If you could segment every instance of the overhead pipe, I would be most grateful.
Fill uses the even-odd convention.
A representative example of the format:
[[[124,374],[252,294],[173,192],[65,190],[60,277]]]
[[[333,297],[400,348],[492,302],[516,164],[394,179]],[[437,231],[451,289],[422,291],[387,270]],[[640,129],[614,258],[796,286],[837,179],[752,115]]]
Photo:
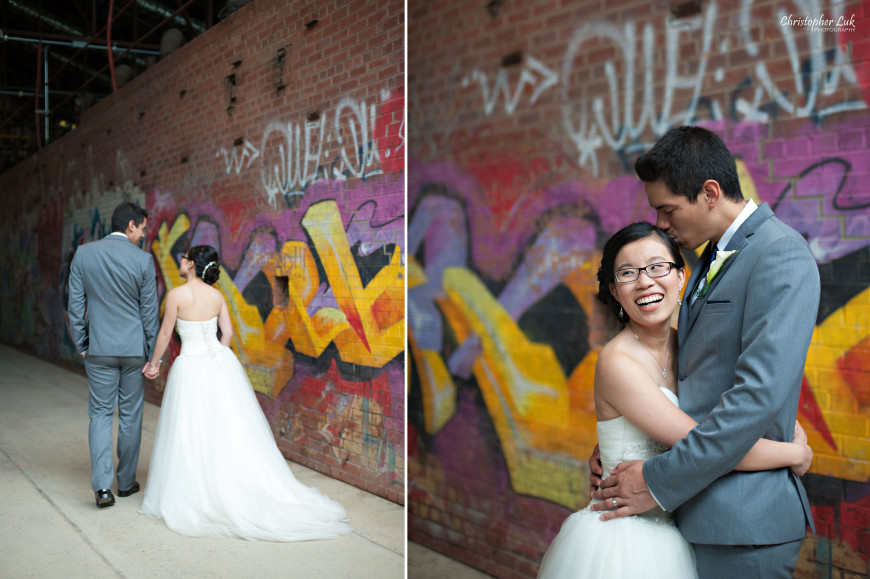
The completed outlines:
[[[21,98],[34,96],[40,94],[30,90],[4,88],[0,88],[0,96],[12,96]],[[57,95],[75,95],[79,93],[73,91],[67,91],[54,89],[50,89],[49,93]],[[104,97],[107,95],[97,95],[100,97]]]
[[[40,9],[36,10],[30,6],[21,3],[14,0],[5,0],[4,3],[34,19],[35,19],[41,23],[45,23],[58,30],[62,30],[68,32],[75,32],[75,28],[68,25],[47,15]]]
[[[141,41],[148,37],[154,32],[162,27],[166,24],[179,13],[198,0],[189,0],[181,5],[175,12],[149,31],[118,56],[119,59],[123,57],[137,46],[142,43]],[[87,86],[108,68],[108,65],[107,64],[78,88],[83,89]],[[68,96],[66,99],[55,107],[59,108],[72,98]],[[5,122],[0,125],[0,129],[2,129]]]
[[[141,41],[150,36],[154,32],[161,28],[180,13],[185,11],[187,7],[196,2],[196,0],[189,0],[181,5],[176,11],[166,18],[160,23],[154,27],[138,40],[132,43],[118,58],[121,58],[141,43]]]
[[[49,97],[48,56],[48,47],[46,47],[43,56],[44,61],[43,66],[44,84],[43,88],[44,92],[44,122],[45,132],[44,137],[46,144],[50,141],[50,121],[49,112],[50,110]]]
[[[138,40],[132,43],[118,58],[121,58],[141,44],[143,40],[162,27],[174,17],[196,1],[197,0],[189,0],[182,5],[172,14],[163,21],[154,27],[147,33]],[[93,36],[87,40],[81,48],[65,63],[57,70],[52,75],[51,80],[54,80],[57,75],[104,31],[105,26]],[[84,89],[108,68],[108,64],[101,69],[80,86],[78,90],[58,104],[55,108],[59,108],[65,104],[80,90]],[[2,130],[10,121],[21,113],[27,107],[26,103],[9,116],[0,123],[0,130]],[[138,0],[130,0],[118,13],[112,16],[112,20],[116,19],[132,5]]]
[[[161,5],[153,3],[149,0],[138,0],[138,7],[152,12],[161,16],[166,16],[170,11]],[[197,32],[201,33],[205,31],[207,27],[192,21],[185,11],[184,15],[184,19],[188,25],[190,27]],[[167,21],[173,18],[185,10],[178,10],[175,12],[168,16]],[[178,24],[182,24],[180,17],[178,20]],[[211,8],[211,2],[209,2],[209,11]]]
[[[86,41],[84,43],[74,55],[57,70],[56,70],[50,80],[52,80],[64,70],[68,64],[80,55],[84,49],[88,47],[91,43],[103,33],[106,27],[102,28]],[[0,123],[0,130],[6,126],[9,122],[28,107],[25,102],[21,107]],[[112,16],[112,19],[119,17],[122,14],[131,6],[135,4],[137,0],[130,0],[117,14]],[[84,85],[78,88],[83,88],[104,71],[106,67],[104,67]],[[61,103],[64,104],[70,99],[68,98]],[[37,133],[38,131],[38,123],[37,125]]]
[[[106,27],[102,28],[82,44],[78,51],[57,70],[53,74],[50,80],[52,81],[65,69],[67,65],[80,55],[84,49],[88,47],[93,41],[103,33],[108,24],[108,21]],[[27,108],[27,104],[25,102],[22,106],[0,123],[0,131],[14,118]],[[118,17],[137,2],[137,0],[131,0],[116,14],[111,16],[112,21]],[[95,78],[104,72],[107,67],[103,67],[100,71],[93,76],[83,85],[78,88],[84,89]],[[66,98],[61,104],[65,104],[70,98]]]
[[[0,29],[0,40],[7,41],[12,41],[78,48],[82,49],[86,48],[98,50],[105,50],[107,46],[90,44],[89,42],[73,37],[66,41],[50,40],[17,36],[11,36]],[[60,95],[76,95],[79,91],[50,91],[51,82],[55,75],[45,81],[46,93],[53,92]],[[21,114],[28,106],[26,102],[0,124],[0,128],[5,127],[9,121]],[[0,94],[15,96],[31,96],[39,94],[38,85],[35,93],[19,91],[0,91]],[[134,48],[130,51],[138,54],[157,55],[163,54],[158,50],[143,49]],[[46,47],[43,58],[37,57],[39,62],[45,61],[45,75],[48,71],[47,56],[48,52]],[[62,68],[71,62],[79,52],[63,64]],[[76,65],[84,72],[89,72],[80,65]],[[96,73],[96,77],[102,74],[104,69]],[[63,35],[46,35],[57,38]],[[125,41],[124,45],[133,44]],[[15,34],[22,34],[16,30]],[[56,56],[55,58],[64,59]]]
[[[38,46],[37,59],[37,65],[36,86],[34,94],[34,116],[36,128],[36,133],[38,149],[42,150],[42,137],[39,128],[39,101],[40,83],[42,68],[42,43],[40,42]]]
[[[69,61],[74,60],[87,47],[97,38],[103,34],[103,33],[113,20],[117,18],[128,9],[135,4],[137,0],[130,0],[117,14],[113,15],[110,14],[110,18],[107,22],[107,24],[86,41],[82,47],[71,57],[68,62],[55,71],[52,77],[52,80],[65,68]]]
[[[113,12],[114,0],[110,0],[109,7],[109,17],[106,29],[106,40],[108,55],[108,61],[113,93],[117,91],[117,85],[114,64],[114,56],[111,49],[111,33],[113,18]]]
[[[49,45],[78,48],[87,48],[97,50],[106,50],[107,46],[100,44],[87,43],[85,41],[75,37],[64,37],[69,40],[47,40],[44,38],[33,38],[9,35],[9,34],[0,30],[0,40],[7,41],[13,41],[31,43],[41,43]],[[156,55],[162,54],[159,50],[151,49],[137,49],[130,51],[137,54]],[[127,46],[132,44],[132,42],[124,42],[114,41],[112,50],[119,51],[121,47]],[[61,37],[64,35],[49,35],[55,38]],[[69,60],[74,59],[75,55]]]

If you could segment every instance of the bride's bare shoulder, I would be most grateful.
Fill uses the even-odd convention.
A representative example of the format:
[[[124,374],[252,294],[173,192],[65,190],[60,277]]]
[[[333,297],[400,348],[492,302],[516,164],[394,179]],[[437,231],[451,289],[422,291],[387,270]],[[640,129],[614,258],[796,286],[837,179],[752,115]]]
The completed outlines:
[[[598,358],[598,364],[608,364],[620,361],[623,357],[628,355],[628,352],[626,348],[626,342],[624,334],[620,333],[605,344],[599,353]]]
[[[596,363],[595,376],[596,386],[605,386],[609,384],[623,384],[632,380],[626,380],[637,374],[642,368],[637,359],[635,354],[631,349],[631,342],[625,338],[625,334],[620,334],[605,345],[600,352]]]
[[[187,298],[190,294],[189,289],[186,284],[172,288],[167,294],[167,298],[171,297],[177,300]]]

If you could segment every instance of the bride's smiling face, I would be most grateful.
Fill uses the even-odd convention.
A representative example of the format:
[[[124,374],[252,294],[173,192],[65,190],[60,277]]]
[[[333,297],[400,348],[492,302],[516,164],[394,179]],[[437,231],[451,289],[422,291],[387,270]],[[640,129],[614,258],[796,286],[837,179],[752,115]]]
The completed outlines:
[[[681,290],[685,281],[685,271],[667,263],[675,261],[667,246],[654,236],[649,236],[625,245],[618,253],[614,265],[617,279],[629,279],[639,272],[627,268],[644,268],[652,266],[653,276],[657,276],[670,268],[669,272],[661,277],[652,277],[645,271],[641,271],[636,280],[619,283],[614,279],[610,284],[610,292],[634,322],[640,324],[658,323],[670,319],[678,304]]]

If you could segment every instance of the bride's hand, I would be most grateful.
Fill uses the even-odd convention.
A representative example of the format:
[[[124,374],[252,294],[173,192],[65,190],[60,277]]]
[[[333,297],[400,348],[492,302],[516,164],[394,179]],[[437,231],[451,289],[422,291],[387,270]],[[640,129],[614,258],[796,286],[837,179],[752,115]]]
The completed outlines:
[[[802,443],[807,444],[808,442],[808,438],[805,432],[800,423],[796,419],[795,423],[795,427],[793,441]]]
[[[590,478],[589,499],[592,500],[592,493],[598,491],[601,484],[603,473],[603,468],[600,459],[600,452],[599,445],[596,444],[588,461],[590,469]]]
[[[802,462],[791,467],[792,471],[799,476],[803,476],[809,469],[812,463],[813,456],[813,452],[811,448],[808,444],[808,439],[806,434],[799,422],[796,420],[795,425],[794,438],[792,443],[801,447],[802,453]]]
[[[145,364],[142,370],[144,376],[149,379],[154,379],[159,376],[159,365],[152,365],[150,361]]]

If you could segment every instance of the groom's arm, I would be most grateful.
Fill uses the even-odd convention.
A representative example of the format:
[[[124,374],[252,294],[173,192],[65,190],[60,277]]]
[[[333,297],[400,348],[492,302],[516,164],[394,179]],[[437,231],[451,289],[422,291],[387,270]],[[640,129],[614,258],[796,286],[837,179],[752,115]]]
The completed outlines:
[[[67,311],[69,319],[71,335],[77,350],[83,355],[86,353],[86,348],[87,330],[85,320],[86,302],[86,298],[79,260],[79,251],[77,250],[70,265],[69,286],[69,295]]]
[[[757,440],[770,431],[776,416],[795,396],[794,388],[801,384],[807,352],[813,333],[818,307],[820,291],[818,269],[806,245],[794,238],[782,237],[770,244],[754,265],[746,283],[747,290],[742,318],[741,351],[736,362],[733,387],[723,393],[716,407],[687,437],[677,442],[671,450],[643,464],[643,480],[664,509],[673,511],[717,479],[733,470]],[[782,432],[782,440],[790,440],[793,432]]]
[[[148,253],[149,259],[144,269],[140,283],[140,316],[142,320],[146,343],[146,358],[150,358],[154,350],[159,328],[159,305],[157,296],[156,277],[153,261]]]

